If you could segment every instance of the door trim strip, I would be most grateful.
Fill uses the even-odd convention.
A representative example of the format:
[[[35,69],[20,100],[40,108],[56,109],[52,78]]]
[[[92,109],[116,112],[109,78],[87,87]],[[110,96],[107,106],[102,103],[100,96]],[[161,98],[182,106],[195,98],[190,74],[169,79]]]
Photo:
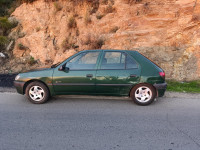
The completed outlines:
[[[134,84],[101,84],[87,83],[55,83],[52,85],[57,86],[95,86],[93,85],[100,86],[131,86]],[[47,85],[51,85],[53,84],[49,84]]]

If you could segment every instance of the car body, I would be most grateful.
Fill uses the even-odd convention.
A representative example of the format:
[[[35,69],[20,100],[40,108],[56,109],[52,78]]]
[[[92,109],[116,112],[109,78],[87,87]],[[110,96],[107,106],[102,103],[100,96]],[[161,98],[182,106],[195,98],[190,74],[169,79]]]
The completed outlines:
[[[47,101],[50,96],[59,95],[97,95],[120,96],[130,96],[134,101],[136,103],[140,105],[148,105],[154,100],[156,96],[161,97],[164,95],[167,85],[165,81],[165,72],[159,67],[154,63],[138,52],[137,51],[123,50],[84,50],[70,57],[61,63],[56,65],[54,65],[50,68],[34,70],[25,73],[21,73],[15,78],[14,84],[16,88],[18,93],[22,94],[26,94],[31,102],[36,103],[43,103]]]

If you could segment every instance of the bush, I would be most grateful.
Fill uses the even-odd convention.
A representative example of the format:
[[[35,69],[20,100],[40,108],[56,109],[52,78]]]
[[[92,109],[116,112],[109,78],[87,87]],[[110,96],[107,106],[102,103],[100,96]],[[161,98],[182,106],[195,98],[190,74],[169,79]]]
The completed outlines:
[[[101,48],[105,43],[105,39],[103,37],[97,36],[93,36],[90,34],[89,33],[86,37],[86,38],[83,44],[87,45],[91,48],[89,49],[101,49]]]
[[[124,0],[125,3],[130,4],[142,2],[142,0]]]
[[[21,43],[18,44],[18,49],[22,50],[26,50],[28,48]]]
[[[38,1],[36,0],[20,0],[21,3],[33,3],[34,1]]]
[[[111,28],[110,33],[116,33],[117,31],[118,29],[119,31],[119,27],[118,26],[114,26],[116,27]]]
[[[28,61],[29,66],[30,65],[33,65],[38,62],[34,59],[35,58],[31,56],[29,60]]]
[[[94,49],[99,49],[105,44],[105,40],[103,38],[100,38],[96,39],[96,40],[93,44]]]
[[[65,40],[64,39],[61,45],[62,49],[63,47],[64,52],[65,50],[73,48],[73,49],[79,47],[76,45],[76,41],[74,37],[70,36],[68,36]]]
[[[68,21],[68,27],[69,29],[74,28],[78,27],[77,26],[77,24],[74,16],[71,16]]]
[[[9,7],[10,9],[12,2],[13,4],[13,0],[0,0],[0,16],[4,16],[9,15]]]
[[[36,32],[38,32],[42,29],[40,27],[36,27]]]
[[[62,7],[60,3],[58,2],[54,2],[54,6],[56,10],[56,12],[62,10]]]
[[[84,20],[85,24],[86,25],[87,25],[92,22],[89,12],[86,12]]]
[[[7,17],[0,17],[0,29],[4,30],[5,31],[10,29],[15,26],[13,24],[9,22]]]
[[[97,14],[96,17],[99,21],[101,19],[105,16],[101,14]]]
[[[101,4],[106,5],[108,4],[108,0],[101,0]]]
[[[107,13],[105,14],[111,13],[115,10],[112,5],[109,5],[105,8],[104,13]]]
[[[0,47],[4,46],[9,42],[8,38],[4,36],[0,36]]]

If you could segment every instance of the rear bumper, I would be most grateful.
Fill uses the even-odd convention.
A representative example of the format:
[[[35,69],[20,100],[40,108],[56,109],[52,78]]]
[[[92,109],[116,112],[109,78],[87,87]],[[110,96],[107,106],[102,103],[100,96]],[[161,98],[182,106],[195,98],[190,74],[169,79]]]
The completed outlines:
[[[154,84],[155,89],[156,87],[157,92],[157,96],[160,97],[164,96],[165,90],[166,92],[167,84],[168,83],[161,83],[157,84]]]
[[[25,82],[18,81],[14,81],[14,85],[16,89],[19,94],[24,94],[23,89]]]

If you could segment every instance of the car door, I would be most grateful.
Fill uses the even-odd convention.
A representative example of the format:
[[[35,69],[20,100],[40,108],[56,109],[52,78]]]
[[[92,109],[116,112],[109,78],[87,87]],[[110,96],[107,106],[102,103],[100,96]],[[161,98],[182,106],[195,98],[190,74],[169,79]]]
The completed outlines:
[[[140,77],[140,68],[136,61],[130,56],[124,52],[122,51],[104,51],[101,59],[99,67],[96,74],[96,92],[97,94],[106,95],[128,95],[129,92],[132,86],[138,82]]]
[[[99,59],[99,57],[100,51],[87,51],[79,54],[74,57],[65,64],[64,64],[67,69],[64,71],[55,70],[54,72],[53,79],[53,84],[56,94],[91,94],[95,92],[95,78],[97,63]]]

